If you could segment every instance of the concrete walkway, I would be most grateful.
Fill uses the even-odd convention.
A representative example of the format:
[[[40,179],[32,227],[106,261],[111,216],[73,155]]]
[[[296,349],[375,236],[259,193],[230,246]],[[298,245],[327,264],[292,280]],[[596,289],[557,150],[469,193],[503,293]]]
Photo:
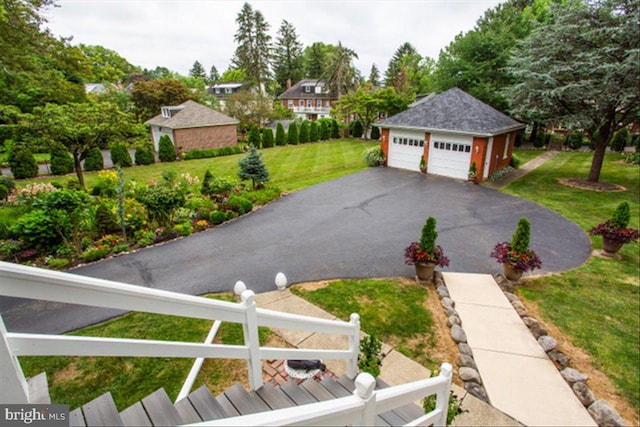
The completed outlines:
[[[543,164],[548,160],[556,156],[560,152],[556,151],[548,151],[531,160],[525,164],[504,176],[496,181],[484,181],[481,185],[488,188],[498,190],[510,184]]]
[[[445,283],[461,320],[477,366],[492,405],[525,425],[534,426],[595,426],[596,424],[517,314],[491,275],[481,274],[443,273]]]
[[[498,410],[473,396],[454,384],[452,388],[455,394],[460,398],[464,397],[462,408],[465,412],[456,417],[452,425],[456,426],[520,426],[521,424]],[[385,355],[381,370],[380,378],[390,385],[397,385],[428,378],[431,371],[387,345],[383,344],[382,351]],[[275,291],[256,294],[255,299],[258,306],[262,308],[295,314],[312,316],[324,319],[336,320],[335,316],[301,298],[294,295],[287,289],[283,291]],[[311,348],[315,349],[330,348],[347,348],[348,343],[346,337],[339,337],[331,335],[298,331],[276,329],[275,332],[291,345],[297,348]],[[346,361],[325,361],[329,370],[338,376],[347,373]],[[451,365],[456,362],[450,361]]]

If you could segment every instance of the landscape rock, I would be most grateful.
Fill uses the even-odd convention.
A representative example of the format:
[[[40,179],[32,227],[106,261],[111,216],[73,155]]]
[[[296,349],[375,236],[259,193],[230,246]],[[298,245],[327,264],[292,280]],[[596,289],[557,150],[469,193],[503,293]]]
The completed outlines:
[[[477,369],[474,359],[470,356],[462,353],[458,355],[457,362],[458,366],[463,367],[467,367],[475,369]]]
[[[447,288],[445,286],[441,285],[436,288],[436,290],[440,298],[449,297],[450,297],[450,295]]]
[[[587,408],[589,412],[599,426],[626,426],[625,422],[619,414],[605,401],[600,399],[596,401]]]
[[[572,387],[575,394],[583,405],[583,406],[588,407],[595,402],[595,397],[593,393],[589,388],[584,382],[576,382]]]
[[[484,387],[477,384],[473,382],[464,382],[464,389],[468,391],[472,395],[481,400],[487,403],[490,403],[489,398],[486,391]]]
[[[479,372],[475,369],[467,367],[460,367],[459,370],[459,375],[462,380],[466,382],[474,382],[478,384],[482,384],[482,381]]]
[[[453,325],[450,332],[451,336],[456,343],[467,342],[467,339],[466,334],[462,328],[458,325]]]
[[[504,292],[504,294],[510,303],[514,302],[515,301],[519,301],[519,298],[514,294],[510,292]]]
[[[461,325],[461,321],[458,315],[452,315],[448,317],[447,324],[450,328],[451,327],[454,325]]]
[[[471,348],[467,343],[461,342],[462,343],[458,343],[458,348],[461,354],[464,354],[473,357],[473,352]]]
[[[495,276],[495,278],[496,282],[503,292],[508,292],[512,293],[515,289],[514,285],[505,278],[502,274],[499,274]]]
[[[456,315],[457,315],[455,308],[451,307],[443,307],[445,308],[445,312],[447,316]]]
[[[534,326],[530,328],[530,331],[536,340],[543,336],[545,336],[547,335],[547,331],[544,329],[537,326]]]
[[[550,359],[554,362],[562,369],[566,368],[570,362],[571,358],[562,352],[558,350],[553,350],[547,353]]]
[[[538,325],[538,323],[537,319],[527,316],[523,316],[522,319],[523,323],[529,328],[531,328]]]
[[[455,305],[454,301],[450,298],[449,297],[445,297],[441,299],[441,303],[445,309],[449,307],[453,308]]]
[[[524,317],[528,314],[526,309],[523,304],[518,300],[514,300],[516,301],[511,302],[512,305],[515,310],[520,317]]]
[[[587,380],[588,378],[587,376],[580,372],[572,368],[567,367],[561,371],[560,372],[564,379],[571,384],[581,381],[583,382]]]
[[[542,336],[537,340],[540,345],[544,350],[546,352],[548,352],[554,350],[557,346],[557,341],[553,338],[549,336],[545,335],[546,336]]]

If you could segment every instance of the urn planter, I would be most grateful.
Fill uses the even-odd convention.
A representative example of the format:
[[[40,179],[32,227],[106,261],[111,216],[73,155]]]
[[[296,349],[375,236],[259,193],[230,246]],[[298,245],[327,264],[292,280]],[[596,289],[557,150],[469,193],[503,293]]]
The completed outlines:
[[[523,271],[516,268],[512,265],[508,263],[503,263],[503,268],[505,277],[509,280],[513,281],[517,281],[518,280],[522,277]]]
[[[604,238],[604,235],[602,239],[603,249],[606,253],[613,254],[617,253],[619,251],[623,244],[623,242],[616,241],[605,237]]]
[[[417,278],[421,281],[429,282],[433,282],[433,278],[436,265],[436,263],[431,262],[429,263],[415,263],[415,269]]]

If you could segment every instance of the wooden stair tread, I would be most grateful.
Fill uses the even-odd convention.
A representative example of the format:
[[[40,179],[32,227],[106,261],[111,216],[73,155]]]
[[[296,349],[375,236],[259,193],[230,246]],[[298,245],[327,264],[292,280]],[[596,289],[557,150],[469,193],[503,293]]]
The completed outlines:
[[[320,401],[324,401],[333,399],[335,397],[331,393],[312,378],[303,381],[300,385],[301,387],[306,389],[316,400]]]
[[[121,412],[120,415],[123,421],[126,426],[151,426],[153,425],[142,405],[141,402],[137,402]]]
[[[82,414],[81,408],[77,408],[72,411],[70,411],[69,416],[69,426],[72,427],[84,427],[86,426],[83,413]]]
[[[396,414],[406,421],[410,421],[420,417],[424,415],[424,410],[412,402],[404,405],[393,410]],[[376,389],[382,389],[390,387],[386,382],[379,378],[376,378]]]
[[[229,400],[224,393],[222,393],[216,397],[216,401],[221,405],[225,414],[226,415],[222,418],[239,416],[240,414],[238,411]]]
[[[174,404],[174,406],[179,414],[181,418],[183,423],[188,424],[192,423],[196,423],[204,421],[200,416],[188,398],[184,398]]]
[[[280,409],[295,406],[295,404],[280,388],[276,388],[272,382],[269,382],[262,385],[256,392],[265,403],[272,409]]]
[[[153,425],[177,425],[182,423],[182,420],[179,414],[163,388],[161,388],[141,400],[142,404]]]
[[[241,415],[245,415],[269,410],[268,406],[255,394],[248,393],[240,384],[236,384],[224,392],[224,394],[229,401]]]
[[[35,404],[51,404],[46,373],[43,372],[33,377],[27,379],[30,403]]]
[[[288,380],[285,384],[281,385],[280,388],[296,405],[302,405],[310,403],[314,403],[318,401],[305,389],[300,387],[292,380]]]
[[[228,416],[224,409],[220,404],[217,399],[213,397],[207,387],[204,385],[188,395],[188,399],[202,420],[205,421],[223,418]]]
[[[320,385],[327,389],[331,394],[337,398],[350,396],[353,395],[353,392],[349,390],[342,385],[338,382],[329,378],[325,377],[320,381]]]
[[[86,425],[93,426],[125,426],[118,412],[110,391],[89,402],[82,407],[82,411],[84,415]]]

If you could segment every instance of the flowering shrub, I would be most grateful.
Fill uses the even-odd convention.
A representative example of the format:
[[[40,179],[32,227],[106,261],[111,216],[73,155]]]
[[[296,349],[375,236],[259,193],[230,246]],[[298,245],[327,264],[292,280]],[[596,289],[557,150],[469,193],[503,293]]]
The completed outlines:
[[[439,267],[449,266],[450,259],[443,255],[443,249],[437,244],[432,252],[426,252],[419,242],[412,242],[405,250],[405,264],[409,265],[413,265],[417,263],[422,263],[433,262]]]
[[[497,243],[490,256],[496,259],[498,263],[506,264],[510,264],[517,270],[525,272],[538,268],[541,268],[542,262],[541,260],[533,250],[528,250],[521,252],[513,248],[512,247],[510,242]]]
[[[20,189],[13,189],[7,197],[7,202],[17,204],[30,203],[37,199],[43,195],[52,192],[60,190],[52,185],[53,184],[40,182],[38,183],[29,184]]]

